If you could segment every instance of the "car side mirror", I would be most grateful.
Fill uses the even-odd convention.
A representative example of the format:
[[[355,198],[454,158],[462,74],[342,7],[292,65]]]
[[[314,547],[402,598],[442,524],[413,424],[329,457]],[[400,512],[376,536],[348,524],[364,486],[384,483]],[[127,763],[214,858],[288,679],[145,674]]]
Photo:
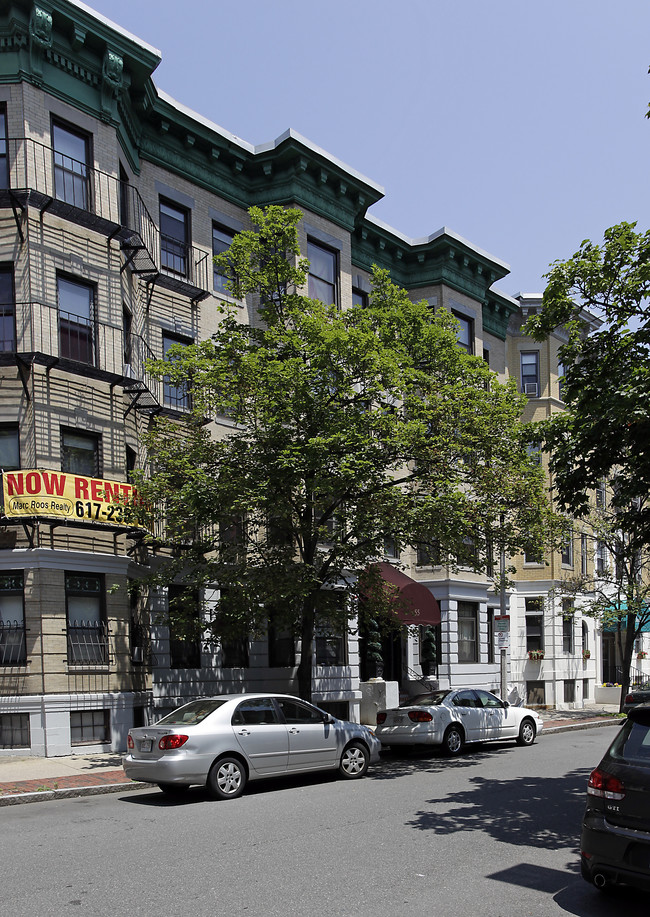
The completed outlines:
[[[334,717],[328,713],[325,713],[323,717],[323,723],[326,724],[333,724],[335,721]]]
[[[502,705],[504,708],[508,708],[510,705],[508,701],[504,701],[503,700]]]

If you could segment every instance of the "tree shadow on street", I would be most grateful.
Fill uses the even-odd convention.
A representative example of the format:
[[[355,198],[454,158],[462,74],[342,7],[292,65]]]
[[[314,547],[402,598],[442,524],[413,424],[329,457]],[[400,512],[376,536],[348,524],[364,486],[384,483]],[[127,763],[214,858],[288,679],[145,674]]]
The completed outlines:
[[[441,788],[441,795],[427,800],[425,806],[409,824],[420,830],[433,831],[437,834],[450,834],[460,831],[480,831],[503,843],[551,849],[569,847],[577,852],[589,770],[579,769],[558,777],[521,777],[506,779],[497,779],[478,776],[471,778],[472,788],[452,795]]]

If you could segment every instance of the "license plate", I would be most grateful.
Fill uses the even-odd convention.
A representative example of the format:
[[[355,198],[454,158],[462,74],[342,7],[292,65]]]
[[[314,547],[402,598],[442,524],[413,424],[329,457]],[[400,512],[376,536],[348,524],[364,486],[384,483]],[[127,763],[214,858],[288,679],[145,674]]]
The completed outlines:
[[[152,739],[144,739],[146,740],[141,740],[140,745],[140,750],[143,752],[151,752],[152,748]]]

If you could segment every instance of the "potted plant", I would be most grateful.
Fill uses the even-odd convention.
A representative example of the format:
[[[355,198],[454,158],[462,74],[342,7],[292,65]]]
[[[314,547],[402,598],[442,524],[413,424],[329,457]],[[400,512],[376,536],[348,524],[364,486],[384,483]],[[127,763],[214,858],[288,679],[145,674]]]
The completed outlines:
[[[639,651],[637,654],[637,660],[642,660],[647,658],[647,652],[645,651]]]
[[[529,650],[528,655],[529,659],[535,661],[540,661],[544,659],[544,651],[540,650]]]
[[[586,649],[584,650],[583,651],[582,656],[583,660],[587,660],[591,657],[591,653],[590,650]]]

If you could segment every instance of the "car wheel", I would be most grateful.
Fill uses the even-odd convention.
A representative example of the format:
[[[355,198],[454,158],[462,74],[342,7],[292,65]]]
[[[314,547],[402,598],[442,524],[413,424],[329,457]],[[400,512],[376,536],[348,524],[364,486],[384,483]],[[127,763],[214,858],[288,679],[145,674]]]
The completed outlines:
[[[369,764],[369,753],[365,745],[359,742],[352,742],[344,749],[339,766],[339,772],[342,777],[349,779],[357,779],[362,777],[366,774]]]
[[[445,755],[450,756],[456,756],[461,753],[464,743],[464,736],[460,727],[452,724],[447,729],[443,738],[443,750]]]
[[[521,746],[529,746],[533,744],[536,736],[536,728],[534,722],[529,718],[527,718],[522,721],[517,739],[517,744]]]
[[[189,785],[168,783],[158,783],[158,786],[161,791],[167,795],[172,796],[180,796],[189,790]]]
[[[218,799],[233,799],[238,797],[243,793],[247,780],[247,774],[243,764],[237,757],[224,757],[215,762],[209,773],[206,786],[211,795]]]

